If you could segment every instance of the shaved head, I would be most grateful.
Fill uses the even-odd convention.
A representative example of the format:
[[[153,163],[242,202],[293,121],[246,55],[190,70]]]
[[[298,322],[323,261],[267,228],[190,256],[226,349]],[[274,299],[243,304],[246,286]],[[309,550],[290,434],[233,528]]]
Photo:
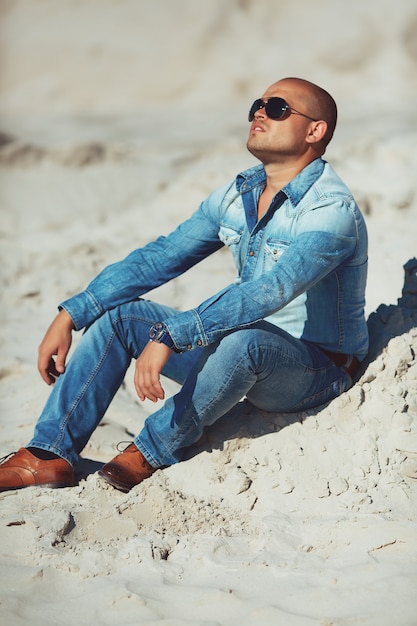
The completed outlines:
[[[311,82],[303,79],[292,77],[287,77],[276,82],[275,85],[287,85],[293,89],[299,105],[303,107],[302,110],[315,119],[325,121],[327,125],[327,130],[322,140],[324,149],[332,138],[336,126],[337,118],[337,107],[333,98],[326,90]]]

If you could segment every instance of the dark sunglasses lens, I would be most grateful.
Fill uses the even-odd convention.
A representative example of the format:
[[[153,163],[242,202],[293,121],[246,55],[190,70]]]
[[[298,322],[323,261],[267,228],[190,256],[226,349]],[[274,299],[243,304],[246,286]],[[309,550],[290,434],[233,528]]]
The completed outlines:
[[[253,121],[255,113],[260,109],[265,106],[263,101],[260,99],[256,99],[258,100],[255,100],[250,109],[248,118],[250,122]]]
[[[274,97],[269,99],[266,105],[265,110],[267,114],[270,119],[277,120],[282,119],[285,115],[288,109],[288,104],[283,98]]]
[[[253,104],[250,110],[248,118],[250,122],[253,121],[256,112],[261,108],[265,107],[265,111],[267,115],[270,119],[277,120],[282,119],[285,115],[289,107],[287,103],[284,99],[277,97],[273,97],[268,100],[266,105],[262,99],[257,99]]]

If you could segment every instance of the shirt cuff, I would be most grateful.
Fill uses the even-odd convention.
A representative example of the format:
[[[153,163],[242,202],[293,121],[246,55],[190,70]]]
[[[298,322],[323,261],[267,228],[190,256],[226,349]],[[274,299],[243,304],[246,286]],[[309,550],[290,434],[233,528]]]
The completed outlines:
[[[87,326],[100,317],[104,312],[102,308],[92,295],[86,290],[62,302],[58,307],[60,309],[65,309],[72,319],[76,330],[79,330]]]
[[[192,309],[170,318],[164,320],[165,325],[175,345],[180,352],[188,351],[193,349],[207,346],[209,343],[199,316],[196,310]]]

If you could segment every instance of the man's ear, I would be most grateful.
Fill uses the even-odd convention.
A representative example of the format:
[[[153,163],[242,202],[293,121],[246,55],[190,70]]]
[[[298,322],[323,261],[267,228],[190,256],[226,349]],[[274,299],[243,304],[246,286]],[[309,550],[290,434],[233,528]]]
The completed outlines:
[[[327,124],[324,120],[320,120],[310,124],[309,129],[306,140],[309,143],[317,143],[321,141],[324,137],[327,131]]]

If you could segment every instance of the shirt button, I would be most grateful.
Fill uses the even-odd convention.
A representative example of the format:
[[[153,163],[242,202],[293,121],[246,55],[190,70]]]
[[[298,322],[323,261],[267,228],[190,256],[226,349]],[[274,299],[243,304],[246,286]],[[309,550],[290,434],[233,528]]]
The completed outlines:
[[[197,343],[198,346],[202,346],[202,340],[198,340]]]
[[[188,344],[187,347],[188,350],[191,350],[192,348],[192,344]]]
[[[252,256],[250,257],[254,256],[254,252],[252,250],[249,252],[249,256]]]

